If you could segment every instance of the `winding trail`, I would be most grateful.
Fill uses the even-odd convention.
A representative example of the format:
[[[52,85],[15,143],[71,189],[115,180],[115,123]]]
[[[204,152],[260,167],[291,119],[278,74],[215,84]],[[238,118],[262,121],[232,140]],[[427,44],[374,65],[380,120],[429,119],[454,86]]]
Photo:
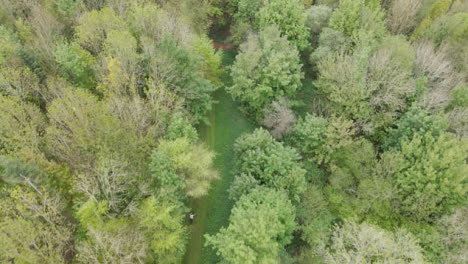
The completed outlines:
[[[214,105],[212,110],[208,115],[211,125],[202,125],[198,128],[201,139],[213,150],[217,153],[215,161],[215,166],[220,175],[220,179],[213,184],[207,196],[201,199],[192,200],[189,205],[195,213],[195,219],[193,224],[189,226],[191,234],[189,243],[187,246],[183,262],[185,264],[206,264],[217,263],[219,260],[214,251],[210,248],[204,247],[204,234],[215,234],[222,226],[227,226],[230,213],[233,203],[228,197],[228,190],[234,177],[234,161],[233,146],[236,139],[242,134],[253,130],[254,126],[240,111],[237,105],[223,87],[230,86],[232,82],[228,72],[226,71],[222,78],[224,86],[217,90],[213,96],[218,103]],[[231,65],[235,57],[233,51],[226,49],[223,56],[223,65]]]

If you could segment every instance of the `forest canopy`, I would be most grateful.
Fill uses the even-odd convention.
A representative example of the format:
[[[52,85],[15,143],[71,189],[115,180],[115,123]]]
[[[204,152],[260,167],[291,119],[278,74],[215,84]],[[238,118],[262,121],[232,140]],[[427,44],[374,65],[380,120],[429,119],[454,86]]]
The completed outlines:
[[[4,0],[0,2],[0,263],[222,263],[226,264],[395,263],[437,263],[460,264],[468,262],[468,0]]]

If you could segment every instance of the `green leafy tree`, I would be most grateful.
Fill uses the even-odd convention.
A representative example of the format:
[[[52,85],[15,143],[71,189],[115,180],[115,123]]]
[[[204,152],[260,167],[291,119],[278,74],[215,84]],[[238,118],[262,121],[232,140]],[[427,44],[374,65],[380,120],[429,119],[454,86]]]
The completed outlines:
[[[75,28],[76,32],[76,39],[78,43],[87,49],[95,54],[99,53],[102,49],[106,37],[111,31],[116,30],[125,30],[126,26],[125,21],[118,16],[112,9],[106,7],[98,11],[97,10],[93,10],[82,15],[79,21],[79,25]]]
[[[198,141],[198,135],[197,131],[190,123],[181,113],[178,113],[173,116],[171,121],[167,129],[167,139],[172,140],[174,140],[178,138],[186,137],[190,142],[194,143]]]
[[[325,249],[328,240],[331,235],[331,226],[334,219],[333,215],[328,211],[328,203],[321,189],[315,185],[309,184],[308,187],[301,197],[301,201],[297,208],[297,218],[300,225],[299,227],[302,231],[301,237],[308,243],[309,248],[302,253],[303,258],[307,255],[311,254],[315,255],[314,261],[318,262],[320,258],[319,257]]]
[[[300,162],[300,157],[296,150],[290,147],[284,146],[281,142],[276,142],[266,130],[262,129],[256,129],[253,133],[242,136],[238,138],[235,144],[234,149],[237,159],[238,173],[243,174],[250,175],[260,182],[261,184],[274,189],[287,191],[291,199],[298,200],[300,194],[304,192],[305,188],[305,171]]]
[[[96,97],[85,90],[69,88],[64,93],[62,98],[58,98],[52,102],[48,108],[49,126],[46,130],[46,139],[49,148],[56,157],[60,160],[67,163],[73,169],[84,168],[94,163],[98,154],[121,153],[128,157],[141,158],[141,154],[138,154],[138,141],[134,132],[123,126],[119,120],[111,114],[107,107],[102,101],[98,101]]]
[[[376,128],[388,126],[397,116],[399,112],[407,107],[406,97],[415,94],[415,82],[413,76],[414,52],[408,42],[404,38],[391,36],[382,43],[375,52],[369,54],[367,47],[351,55],[341,52],[335,55],[321,60],[318,66],[319,72],[319,78],[315,83],[321,93],[323,93],[330,102],[330,111],[350,119],[359,120],[364,131],[371,132]]]
[[[322,30],[319,36],[317,48],[311,53],[309,60],[313,64],[315,72],[317,70],[316,67],[320,60],[327,57],[332,55],[340,51],[348,50],[351,45],[350,41],[339,31],[327,27]]]
[[[313,43],[318,41],[314,38],[317,38],[322,31],[322,29],[326,27],[332,14],[332,10],[330,7],[323,5],[314,5],[307,9],[306,11],[307,15],[306,24],[309,29],[313,39],[312,38]]]
[[[0,95],[0,123],[2,124],[0,127],[0,153],[2,154],[17,155],[23,149],[38,152],[41,141],[41,134],[45,126],[45,119],[37,106],[21,101],[15,97],[8,97]]]
[[[408,217],[420,221],[427,221],[445,213],[452,207],[461,204],[466,194],[466,180],[468,173],[468,166],[466,163],[466,154],[467,146],[466,142],[458,140],[455,135],[448,133],[442,133],[439,137],[435,137],[429,132],[414,135],[411,141],[402,141],[401,152],[397,154],[401,158],[402,162],[399,170],[395,172],[394,179],[396,185],[399,191],[398,196],[401,212]]]
[[[16,65],[19,63],[19,59],[17,55],[17,52],[20,46],[18,38],[14,31],[4,25],[0,25],[0,65]]]
[[[283,35],[287,36],[288,40],[300,50],[304,50],[309,44],[309,38],[308,29],[306,26],[306,13],[303,4],[298,0],[270,0],[264,1],[264,5],[261,7],[256,15],[257,29],[262,30],[271,25],[275,25]]]
[[[104,42],[103,47],[103,51],[105,55],[116,59],[120,62],[123,69],[128,76],[138,75],[138,65],[140,61],[140,57],[137,51],[137,41],[133,35],[128,31],[123,31],[113,30],[108,33]]]
[[[66,256],[71,253],[72,228],[67,222],[64,216],[64,202],[60,197],[48,192],[48,190],[31,184],[23,187],[17,186],[2,189],[0,193],[0,261],[5,263],[12,261],[16,263],[66,263]]]
[[[228,91],[245,106],[245,110],[254,115],[256,120],[262,119],[263,109],[274,101],[278,100],[282,97],[294,97],[295,93],[301,86],[301,80],[303,77],[298,51],[292,46],[288,42],[285,38],[280,36],[280,32],[275,27],[271,26],[266,28],[257,35],[250,35],[248,39],[241,47],[240,53],[236,56],[236,60],[231,70],[234,85],[228,88]]]
[[[415,39],[421,36],[422,33],[430,26],[434,19],[444,14],[449,10],[453,0],[443,0],[439,1],[433,1],[429,12],[424,18],[421,22],[416,28],[411,36],[412,39]]]
[[[327,251],[325,257],[326,263],[373,263],[377,262],[384,263],[425,263],[423,251],[418,244],[418,242],[411,234],[404,230],[398,230],[394,233],[380,229],[379,227],[365,223],[359,224],[351,222],[345,222],[342,227],[338,227],[334,230],[330,247]]]
[[[161,197],[166,197],[173,200],[178,201],[182,201],[185,197],[184,193],[185,187],[184,175],[180,173],[176,173],[174,166],[172,161],[168,155],[160,151],[154,150],[151,155],[150,160],[151,160],[149,166],[153,177],[155,182],[157,183],[158,193]]]
[[[292,144],[306,157],[319,164],[328,164],[333,153],[340,148],[350,145],[353,142],[352,137],[355,133],[352,121],[348,121],[341,118],[334,117],[329,120],[308,114],[304,118],[300,119],[294,129],[294,133],[291,137]]]
[[[180,45],[171,37],[167,35],[155,46],[152,39],[145,55],[149,62],[149,68],[151,80],[169,88],[178,96],[185,101],[184,105],[191,116],[193,123],[201,121],[209,122],[206,118],[206,113],[211,109],[213,101],[212,93],[217,89],[212,83],[203,77],[203,72],[199,71],[197,63],[197,57],[187,49]]]
[[[185,252],[185,246],[187,242],[187,228],[183,225],[184,219],[184,214],[178,210],[176,206],[170,203],[164,201],[160,201],[153,197],[149,197],[143,201],[136,215],[140,230],[145,236],[148,242],[148,246],[154,256],[154,261],[158,263],[170,264],[181,262]]]
[[[427,29],[422,34],[420,38],[434,41],[437,47],[444,49],[448,54],[448,56],[453,64],[456,71],[464,73],[468,70],[466,56],[468,53],[468,12],[459,12],[461,13],[443,15],[433,21]],[[454,1],[455,4],[458,1]]]
[[[7,184],[21,184],[30,182],[31,183],[36,184],[41,181],[45,177],[44,173],[35,166],[31,164],[22,162],[21,160],[15,158],[11,158],[7,156],[0,156],[0,181]]]
[[[146,262],[171,263],[179,263],[184,252],[186,237],[186,230],[182,223],[184,217],[175,206],[163,201],[160,201],[153,197],[149,197],[142,201],[140,206],[132,216],[127,217],[111,218],[106,215],[109,209],[106,201],[96,202],[90,199],[78,209],[77,215],[86,237],[77,243],[77,259],[84,263],[132,263],[142,261]]]
[[[369,45],[380,41],[385,36],[386,28],[384,18],[384,12],[381,10],[379,1],[364,1],[344,0],[340,0],[338,8],[333,13],[330,19],[329,25],[331,28],[341,32],[347,37],[351,39],[355,44],[359,44],[365,41],[369,41],[364,45]]]
[[[32,72],[30,68],[22,66],[15,67],[13,65],[9,66],[0,66],[0,93],[7,96],[10,95],[15,96],[24,100],[33,101],[31,102],[39,103],[42,95],[42,91],[39,84],[39,78]]]
[[[456,107],[461,107],[465,108],[468,107],[468,87],[467,85],[463,85],[454,89],[451,94],[451,101],[450,105]]]
[[[166,140],[161,140],[158,150],[168,156],[172,162],[173,168],[177,174],[169,174],[170,178],[176,183],[171,184],[179,189],[182,185],[178,174],[184,175],[185,191],[188,196],[196,198],[201,197],[207,194],[210,187],[211,182],[218,179],[218,173],[213,167],[214,158],[215,154],[203,145],[190,142],[188,138],[184,137],[170,141]],[[154,175],[163,178],[164,174],[160,175]]]
[[[386,150],[392,148],[400,149],[402,141],[411,141],[416,134],[422,134],[429,133],[436,138],[440,136],[448,127],[447,121],[443,117],[430,115],[427,111],[418,107],[411,107],[406,113],[402,115],[400,119],[395,122],[395,127],[388,129],[388,133],[383,142],[383,148]]]
[[[213,45],[213,41],[206,36],[202,36],[195,41],[193,45],[194,52],[201,58],[201,62],[198,67],[203,74],[204,78],[210,81],[216,85],[221,85],[221,81],[220,79],[223,72],[222,67],[222,50],[215,51]]]
[[[294,222],[295,210],[285,193],[267,188],[259,187],[248,194],[241,197],[232,210],[229,220],[229,226],[220,230],[216,235],[206,235],[206,244],[213,247],[222,258],[225,263],[244,263],[248,264],[261,263],[276,263],[280,252],[283,247],[291,242],[292,237],[292,233],[296,228],[296,223]]]
[[[55,52],[55,57],[56,61],[60,66],[60,71],[63,76],[64,77],[73,83],[81,87],[86,88],[92,89],[94,87],[95,79],[93,70],[96,60],[90,53],[79,46],[79,44],[75,43],[67,44],[69,43],[64,43],[58,46]]]

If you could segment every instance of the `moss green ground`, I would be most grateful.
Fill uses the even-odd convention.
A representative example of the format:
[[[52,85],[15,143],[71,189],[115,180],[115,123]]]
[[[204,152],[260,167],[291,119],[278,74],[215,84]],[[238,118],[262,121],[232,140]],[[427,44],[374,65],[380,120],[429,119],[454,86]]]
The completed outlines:
[[[210,125],[202,125],[199,129],[201,139],[212,149],[217,153],[215,161],[215,166],[220,175],[220,180],[214,183],[207,196],[201,199],[191,201],[190,205],[196,216],[194,223],[189,226],[191,234],[189,243],[187,247],[183,263],[188,264],[206,264],[217,263],[219,259],[211,248],[204,247],[204,234],[215,234],[222,226],[227,226],[230,213],[233,203],[228,197],[228,190],[234,178],[234,164],[233,145],[236,139],[242,134],[253,130],[254,126],[240,111],[237,104],[233,101],[230,95],[222,87],[213,95],[218,102],[209,114]],[[235,55],[230,51],[224,51],[223,65],[231,65]],[[226,87],[232,84],[227,70],[223,77],[223,82]]]

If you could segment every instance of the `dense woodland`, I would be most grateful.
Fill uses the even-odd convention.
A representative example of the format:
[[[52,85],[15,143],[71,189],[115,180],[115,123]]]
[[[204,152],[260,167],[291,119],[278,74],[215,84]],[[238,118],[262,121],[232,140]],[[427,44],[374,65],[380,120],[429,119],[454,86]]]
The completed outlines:
[[[233,145],[225,148],[235,156],[235,176],[227,190],[233,206],[229,217],[217,232],[204,234],[204,249],[215,253],[215,263],[247,264],[300,263],[468,263],[468,0],[110,0],[0,0],[0,263],[200,263],[184,258],[190,235],[190,202],[209,195],[212,185],[225,177],[214,164],[218,154],[199,137],[199,126],[236,125],[234,119],[212,123],[207,117],[217,103],[214,92],[225,89],[256,129],[239,137]],[[228,53],[236,55],[232,64],[223,62]]]

